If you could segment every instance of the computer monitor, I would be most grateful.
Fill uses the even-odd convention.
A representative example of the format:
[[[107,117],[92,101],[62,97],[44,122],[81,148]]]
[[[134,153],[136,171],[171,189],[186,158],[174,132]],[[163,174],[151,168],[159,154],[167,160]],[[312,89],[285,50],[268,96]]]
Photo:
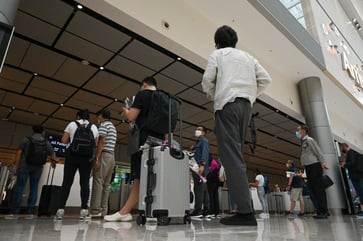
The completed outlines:
[[[65,157],[66,155],[66,144],[62,143],[61,141],[62,135],[58,134],[50,133],[46,133],[46,138],[50,143],[51,144],[53,149],[56,154],[57,157]]]
[[[6,56],[8,51],[13,34],[15,28],[12,26],[5,23],[0,22],[0,73],[1,73],[3,65],[5,61]]]

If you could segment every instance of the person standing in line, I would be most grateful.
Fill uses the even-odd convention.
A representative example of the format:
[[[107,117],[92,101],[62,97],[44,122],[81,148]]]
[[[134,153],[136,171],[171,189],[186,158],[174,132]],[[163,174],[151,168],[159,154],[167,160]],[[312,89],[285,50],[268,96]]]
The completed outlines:
[[[222,164],[225,168],[229,189],[233,198],[237,204],[238,211],[235,215],[221,219],[220,222],[226,225],[243,225],[256,226],[257,224],[251,203],[251,198],[246,171],[246,163],[243,154],[243,149],[246,135],[252,112],[252,106],[258,96],[262,94],[263,92],[271,82],[271,78],[265,69],[260,65],[256,59],[246,52],[235,48],[238,39],[237,34],[230,26],[221,26],[215,33],[214,38],[216,50],[210,55],[206,69],[203,77],[202,84],[203,90],[206,94],[207,98],[214,101],[215,120],[216,124],[215,128],[217,139],[219,152]]]
[[[114,153],[117,137],[117,131],[115,127],[111,121],[110,122],[111,114],[108,109],[105,109],[98,114],[98,121],[100,125],[98,130],[99,132],[99,136],[96,154],[95,157],[93,171],[93,183],[90,208],[91,210],[91,217],[103,217],[107,214],[108,210],[109,185],[111,181],[111,179],[115,164],[115,158]]]
[[[303,181],[301,177],[298,169],[294,165],[294,161],[292,160],[288,160],[286,164],[287,170],[288,184],[286,188],[287,191],[290,191],[290,208],[288,216],[288,218],[294,218],[294,210],[296,206],[296,202],[299,201],[300,205],[300,212],[297,216],[302,217],[304,216],[304,209],[305,207],[303,198],[302,194],[303,190]]]
[[[255,182],[251,183],[250,184],[251,187],[253,187],[257,188],[257,194],[261,204],[262,210],[263,211],[260,215],[261,218],[265,218],[265,219],[269,218],[269,215],[267,202],[265,193],[264,182],[264,177],[259,169],[256,169],[255,173],[256,177],[255,178]]]
[[[302,164],[305,168],[308,184],[313,194],[316,198],[320,210],[317,210],[317,215],[313,218],[320,219],[327,219],[328,215],[327,199],[325,187],[322,181],[323,170],[329,169],[324,159],[323,153],[315,140],[308,135],[309,129],[306,125],[302,125],[297,127],[296,133],[296,137],[301,140],[301,155],[300,160]]]
[[[219,212],[220,214],[219,202],[218,191],[220,184],[219,176],[220,166],[218,162],[212,157],[210,159],[210,165],[209,163],[210,168],[209,172],[207,176],[207,186],[210,202],[210,209],[212,216],[213,214],[212,218],[216,218],[220,217]]]
[[[359,198],[361,210],[356,214],[356,217],[360,219],[363,218],[363,172],[359,171],[358,164],[363,165],[363,163],[359,163],[359,162],[363,162],[363,159],[361,154],[351,149],[347,143],[342,143],[341,145],[341,149],[342,153],[346,154],[345,162],[341,163],[341,167],[346,168],[348,169],[349,175],[349,176]]]
[[[18,219],[18,215],[20,211],[20,207],[22,200],[24,189],[26,185],[28,178],[29,180],[29,185],[30,189],[27,206],[27,210],[26,214],[25,219],[33,219],[33,211],[37,200],[38,194],[38,186],[41,176],[43,169],[44,164],[39,164],[32,163],[32,160],[28,160],[31,158],[29,154],[31,145],[31,141],[36,142],[44,142],[44,153],[40,153],[40,158],[44,158],[44,163],[47,161],[47,157],[51,157],[52,162],[51,163],[52,167],[55,168],[56,164],[55,160],[56,156],[54,152],[50,143],[44,139],[43,135],[44,131],[43,126],[39,125],[35,125],[32,127],[33,133],[31,137],[26,137],[22,140],[16,153],[15,160],[15,166],[17,179],[16,180],[12,202],[12,214],[5,216],[5,219]],[[35,153],[35,149],[31,152]],[[34,153],[33,158],[36,158]],[[39,154],[35,155],[39,157]],[[42,150],[39,151],[43,152]]]
[[[191,215],[192,220],[193,219],[199,220],[203,217],[207,219],[210,218],[209,210],[210,206],[207,185],[205,181],[207,176],[209,172],[209,140],[205,137],[206,133],[206,128],[203,126],[198,126],[195,131],[195,136],[197,139],[196,143],[194,146],[194,157],[199,167],[198,174],[192,171],[192,175],[194,184],[194,189],[195,201],[194,210]]]
[[[98,130],[96,126],[89,122],[89,114],[88,110],[84,109],[85,110],[79,110],[76,115],[76,120],[69,123],[65,129],[62,138],[62,143],[68,144],[67,148],[68,154],[65,160],[64,165],[64,169],[62,187],[62,194],[61,205],[57,211],[55,218],[55,220],[62,220],[64,215],[64,209],[69,196],[70,192],[74,179],[77,169],[79,173],[81,192],[81,202],[80,219],[82,220],[89,216],[88,205],[90,191],[89,182],[91,172],[93,164],[93,158],[94,152],[88,156],[73,154],[71,150],[72,144],[74,140],[75,134],[78,128],[78,125],[82,125],[87,128],[89,124],[91,125],[90,129],[92,133],[94,139],[94,143],[98,143]]]
[[[122,115],[132,122],[135,122],[137,126],[141,127],[145,121],[145,119],[147,116],[152,98],[152,91],[157,91],[157,84],[156,80],[152,77],[147,77],[142,80],[140,87],[140,91],[136,95],[133,103],[130,109],[124,107]],[[128,198],[124,206],[118,211],[111,215],[106,215],[104,218],[105,221],[119,221],[123,222],[132,221],[132,217],[131,212],[133,208],[137,203],[139,199],[140,181],[141,170],[142,154],[142,149],[141,151],[136,152],[131,155],[131,177],[134,181]],[[163,140],[165,136],[154,132],[146,128],[141,128],[139,138],[139,146],[144,145],[146,141],[148,136],[151,136]]]

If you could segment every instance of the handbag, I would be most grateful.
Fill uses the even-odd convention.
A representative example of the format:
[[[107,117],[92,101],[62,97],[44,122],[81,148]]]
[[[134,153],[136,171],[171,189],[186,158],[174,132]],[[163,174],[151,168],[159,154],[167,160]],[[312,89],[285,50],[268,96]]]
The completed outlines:
[[[127,133],[128,141],[128,145],[127,149],[128,155],[131,155],[139,151],[140,146],[139,145],[140,131],[136,124],[133,127],[129,129]]]
[[[321,179],[322,183],[324,184],[325,188],[328,188],[334,184],[333,180],[327,175],[323,175]]]

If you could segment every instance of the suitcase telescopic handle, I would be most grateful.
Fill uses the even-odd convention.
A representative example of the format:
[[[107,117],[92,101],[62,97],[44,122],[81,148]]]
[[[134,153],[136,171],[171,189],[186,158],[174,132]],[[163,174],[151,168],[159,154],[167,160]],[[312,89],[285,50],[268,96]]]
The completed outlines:
[[[50,162],[48,174],[47,178],[46,185],[48,185],[50,174],[52,167],[51,163]],[[55,168],[54,167],[51,179],[51,181],[50,185],[54,184],[53,183],[54,176],[55,172]]]

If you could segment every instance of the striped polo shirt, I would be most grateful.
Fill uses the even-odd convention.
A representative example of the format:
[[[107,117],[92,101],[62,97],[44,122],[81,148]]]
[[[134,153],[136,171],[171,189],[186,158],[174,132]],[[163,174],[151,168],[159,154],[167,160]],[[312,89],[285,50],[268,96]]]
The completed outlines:
[[[103,148],[103,151],[110,152],[114,152],[117,136],[117,132],[115,127],[111,121],[107,120],[106,120],[102,122],[99,127],[99,136],[105,138],[105,144]]]

